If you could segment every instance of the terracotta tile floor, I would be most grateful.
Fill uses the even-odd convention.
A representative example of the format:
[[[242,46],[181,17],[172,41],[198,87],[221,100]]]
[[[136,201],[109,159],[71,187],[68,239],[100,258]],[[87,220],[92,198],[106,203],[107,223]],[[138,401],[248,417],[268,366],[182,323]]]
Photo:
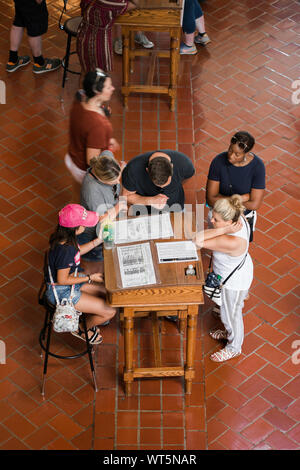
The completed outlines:
[[[300,205],[299,201],[300,107],[292,102],[292,83],[299,78],[300,7],[296,0],[263,0],[259,2],[244,0],[208,0],[203,4],[207,26],[212,42],[208,47],[199,49],[198,56],[180,58],[177,112],[170,113],[166,97],[130,96],[128,112],[123,110],[120,93],[122,59],[114,57],[115,69],[112,75],[116,90],[112,103],[115,136],[122,144],[121,155],[126,161],[140,152],[157,148],[173,148],[187,153],[195,162],[197,173],[187,185],[187,203],[204,202],[204,190],[209,163],[216,154],[225,149],[233,132],[243,128],[253,133],[257,141],[255,151],[265,160],[267,171],[267,189],[251,251],[255,265],[255,277],[250,297],[245,306],[245,342],[242,356],[222,365],[216,365],[209,360],[209,355],[218,345],[206,334],[215,323],[209,303],[200,311],[197,338],[196,375],[191,396],[184,396],[182,379],[135,381],[133,397],[125,399],[121,377],[123,358],[123,338],[116,319],[103,330],[105,340],[96,353],[99,392],[94,394],[87,358],[70,362],[50,359],[45,401],[40,394],[42,363],[39,353],[38,338],[44,315],[36,300],[40,280],[43,255],[49,234],[56,222],[57,210],[71,200],[71,181],[63,163],[68,140],[68,112],[79,79],[70,75],[64,94],[64,101],[60,101],[62,70],[45,76],[33,76],[30,66],[13,74],[5,74],[13,2],[0,0],[1,23],[0,38],[1,78],[6,84],[6,104],[0,104],[1,183],[0,188],[0,338],[6,343],[6,364],[0,365],[0,449],[300,449],[299,300],[299,239]],[[57,28],[61,2],[48,0],[50,15],[49,30],[44,40],[45,56],[63,56],[67,36]],[[183,340],[173,324],[162,323],[163,356],[168,364],[183,360]],[[151,361],[150,323],[139,321],[137,364],[148,365]],[[56,348],[61,351],[78,350],[77,339],[64,336],[56,338]],[[168,81],[166,62],[159,69],[159,83]],[[167,38],[156,33],[151,35],[156,44],[163,44]],[[76,15],[78,2],[72,0],[68,14]],[[135,73],[143,75],[147,66],[141,62]],[[25,39],[20,53],[30,53]]]

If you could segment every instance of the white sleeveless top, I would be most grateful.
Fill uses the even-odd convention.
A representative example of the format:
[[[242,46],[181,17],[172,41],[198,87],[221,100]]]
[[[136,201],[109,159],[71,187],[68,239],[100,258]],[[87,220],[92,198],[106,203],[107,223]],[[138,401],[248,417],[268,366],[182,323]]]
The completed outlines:
[[[234,256],[218,251],[213,251],[213,257],[212,261],[213,271],[221,276],[223,282],[227,277],[242,261],[247,253],[245,261],[242,267],[238,269],[234,273],[225,284],[224,288],[235,290],[247,290],[250,288],[253,278],[253,265],[251,257],[248,252],[249,242],[249,236],[250,230],[247,223],[243,217],[241,217],[243,225],[241,230],[233,234],[228,234],[228,235],[242,238],[247,241],[247,247],[243,254],[238,256]]]

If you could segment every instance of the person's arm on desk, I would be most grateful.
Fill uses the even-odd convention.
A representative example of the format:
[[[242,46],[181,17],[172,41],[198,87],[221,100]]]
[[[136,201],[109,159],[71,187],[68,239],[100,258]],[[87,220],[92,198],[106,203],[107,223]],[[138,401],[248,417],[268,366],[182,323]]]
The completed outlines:
[[[103,281],[103,274],[101,273],[86,274],[85,276],[77,277],[74,276],[74,273],[70,274],[70,268],[65,268],[67,269],[58,269],[57,272],[57,281],[54,285],[67,285],[80,284],[84,282],[86,282],[91,283],[92,281],[100,283],[104,282]]]
[[[114,220],[121,211],[126,212],[126,214],[128,209],[127,204],[127,200],[121,196],[121,197],[116,205],[109,209],[103,214],[99,216],[99,221],[101,222],[105,219]]]
[[[131,192],[127,190],[123,187],[122,195],[127,197],[127,200],[128,204],[133,205],[138,205],[151,206],[157,209],[162,209],[166,205],[168,198],[167,196],[163,194],[159,194],[155,196],[143,196],[139,195],[135,192]]]

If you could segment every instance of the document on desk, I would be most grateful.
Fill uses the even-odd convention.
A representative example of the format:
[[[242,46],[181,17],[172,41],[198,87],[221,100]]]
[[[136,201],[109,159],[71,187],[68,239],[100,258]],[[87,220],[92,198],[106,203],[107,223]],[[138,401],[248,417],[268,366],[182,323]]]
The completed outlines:
[[[150,242],[146,243],[117,247],[118,258],[119,262],[122,285],[123,288],[135,287],[138,286],[154,284],[156,283],[156,277],[151,253]]]
[[[115,221],[114,225],[115,241],[114,239],[115,244],[127,243],[162,238],[170,238],[174,235],[170,218],[170,215],[167,211],[166,213],[149,216],[142,216],[134,218]]]
[[[183,262],[194,261],[198,261],[198,256],[195,244],[191,241],[180,241],[178,242],[172,242],[156,243],[157,250],[159,263]]]

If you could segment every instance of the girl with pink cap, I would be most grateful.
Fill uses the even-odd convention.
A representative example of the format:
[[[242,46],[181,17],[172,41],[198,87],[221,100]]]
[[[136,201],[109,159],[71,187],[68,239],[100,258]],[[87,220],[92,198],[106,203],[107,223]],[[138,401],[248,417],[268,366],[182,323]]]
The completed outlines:
[[[105,292],[103,284],[103,274],[99,273],[88,274],[80,273],[75,277],[75,272],[80,266],[80,256],[86,253],[102,243],[104,241],[99,237],[89,242],[79,246],[76,237],[84,231],[85,227],[93,227],[98,223],[99,217],[97,213],[92,211],[87,211],[83,206],[76,204],[69,204],[62,209],[59,213],[59,222],[55,231],[50,237],[50,249],[48,255],[48,261],[52,276],[54,286],[60,301],[65,298],[70,299],[72,285],[74,285],[74,289],[72,301],[77,310],[89,314],[87,318],[87,325],[90,342],[93,344],[99,344],[103,339],[100,333],[98,326],[110,320],[115,315],[116,310],[108,305],[101,297]],[[47,287],[46,296],[48,301],[52,304],[56,304],[53,288],[48,272],[46,275]],[[79,330],[71,333],[84,341],[85,336],[79,325]]]

